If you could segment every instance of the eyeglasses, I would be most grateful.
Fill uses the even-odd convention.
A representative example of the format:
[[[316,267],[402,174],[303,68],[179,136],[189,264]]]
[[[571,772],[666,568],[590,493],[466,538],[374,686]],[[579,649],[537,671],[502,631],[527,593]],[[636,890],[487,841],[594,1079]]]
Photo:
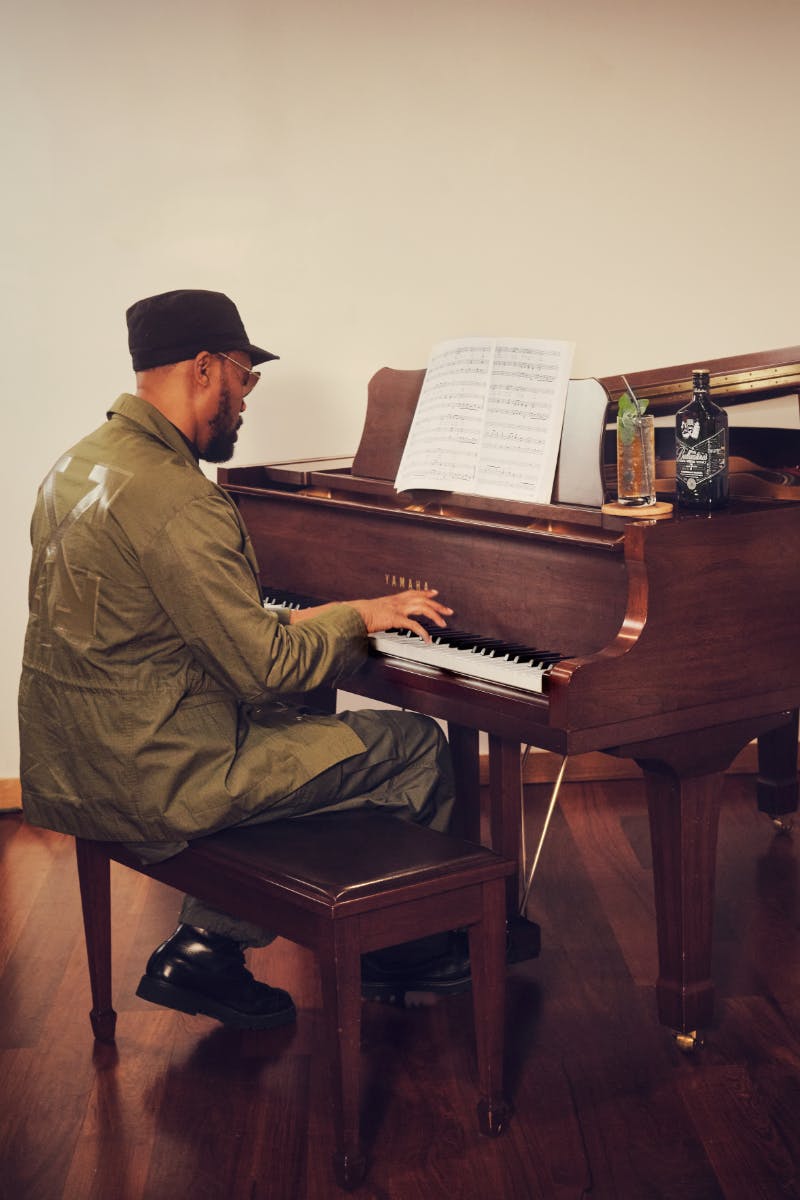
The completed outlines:
[[[227,360],[232,363],[244,372],[243,388],[245,397],[251,392],[258,382],[261,377],[261,372],[251,370],[229,356],[221,352],[212,352],[217,356]]]

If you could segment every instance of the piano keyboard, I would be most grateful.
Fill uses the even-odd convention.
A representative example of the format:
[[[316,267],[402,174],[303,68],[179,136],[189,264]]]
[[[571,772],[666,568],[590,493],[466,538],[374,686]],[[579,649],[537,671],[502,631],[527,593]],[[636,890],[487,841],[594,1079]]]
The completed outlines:
[[[393,630],[369,635],[369,641],[377,653],[447,670],[454,674],[516,688],[528,692],[543,693],[544,682],[554,663],[560,661],[565,655],[518,645],[509,645],[494,639],[449,628],[442,629],[425,620],[420,620],[431,634],[431,642],[425,642],[418,635],[406,630]],[[265,592],[264,606],[274,608],[300,608],[317,606],[325,601],[272,589]]]

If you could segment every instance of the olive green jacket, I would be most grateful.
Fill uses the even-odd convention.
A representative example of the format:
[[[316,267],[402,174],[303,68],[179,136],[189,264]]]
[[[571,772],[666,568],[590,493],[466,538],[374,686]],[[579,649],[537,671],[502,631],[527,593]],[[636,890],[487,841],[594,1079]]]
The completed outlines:
[[[338,680],[362,661],[367,645],[365,626],[355,609],[341,604],[294,626],[262,607],[255,553],[235,505],[201,470],[180,432],[149,403],[125,394],[111,408],[108,421],[61,457],[40,488],[32,521],[32,564],[29,592],[30,611],[19,696],[23,807],[30,822],[83,836],[128,841],[175,842],[235,823],[291,792],[332,765],[364,749],[359,736],[332,716],[308,721],[280,698]]]

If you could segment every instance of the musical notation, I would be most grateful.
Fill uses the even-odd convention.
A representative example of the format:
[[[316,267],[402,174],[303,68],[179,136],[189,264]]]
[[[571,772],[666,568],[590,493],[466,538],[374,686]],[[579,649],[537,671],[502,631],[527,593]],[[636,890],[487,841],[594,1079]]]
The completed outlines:
[[[542,502],[550,501],[574,345],[570,343],[537,340],[469,338],[441,343],[433,350],[395,483],[397,490],[432,489],[457,490],[477,495]]]

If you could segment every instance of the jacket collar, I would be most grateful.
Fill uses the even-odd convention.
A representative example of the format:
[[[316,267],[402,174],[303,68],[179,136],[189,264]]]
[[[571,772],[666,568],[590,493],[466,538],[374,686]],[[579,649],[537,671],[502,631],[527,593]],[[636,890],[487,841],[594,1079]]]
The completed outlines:
[[[109,420],[116,415],[120,415],[141,427],[146,433],[156,437],[181,456],[199,468],[198,457],[192,445],[182,432],[157,409],[146,401],[132,394],[122,393],[106,413]]]

